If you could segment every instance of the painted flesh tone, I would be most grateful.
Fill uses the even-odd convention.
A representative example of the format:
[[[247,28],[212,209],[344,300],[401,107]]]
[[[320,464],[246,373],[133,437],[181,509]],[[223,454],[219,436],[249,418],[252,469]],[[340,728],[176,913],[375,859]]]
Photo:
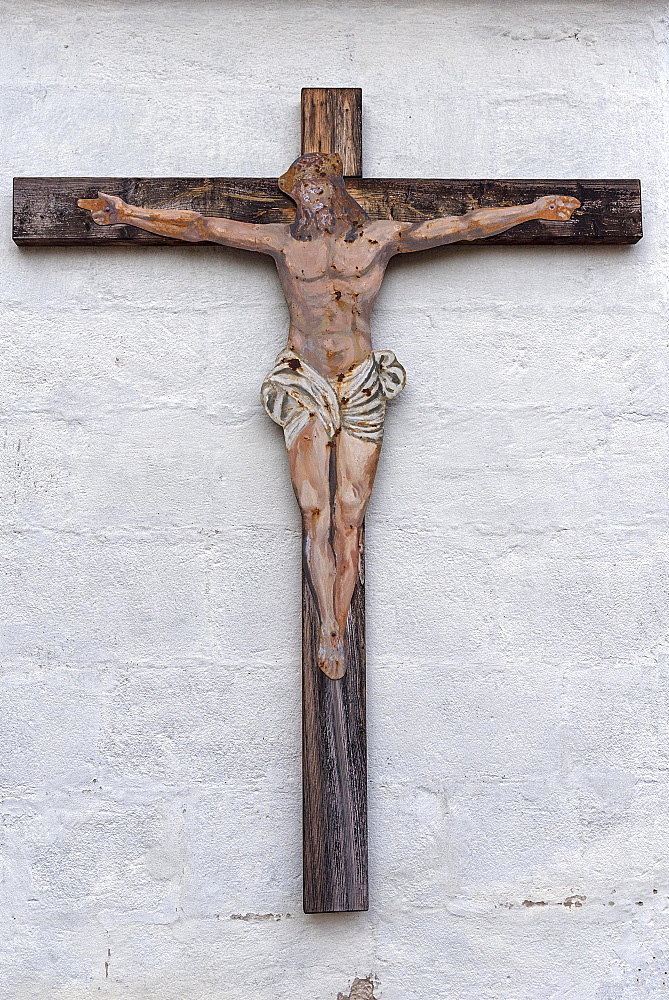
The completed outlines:
[[[191,242],[208,241],[267,254],[274,258],[291,317],[287,347],[333,385],[371,355],[371,315],[389,259],[396,254],[418,251],[445,244],[488,237],[532,219],[567,221],[580,203],[574,198],[556,195],[543,197],[529,205],[479,209],[460,216],[435,218],[418,223],[371,221],[346,191],[337,154],[311,154],[298,158],[278,183],[298,206],[294,224],[245,224],[225,218],[205,217],[194,211],[145,209],[125,204],[120,198],[99,192],[99,198],[78,201],[98,225],[128,224],[158,234]],[[288,447],[291,478],[303,520],[307,564],[321,619],[319,666],[329,678],[338,679],[345,674],[345,627],[358,572],[362,527],[378,463],[382,442],[361,439],[341,427],[331,436],[315,414]]]

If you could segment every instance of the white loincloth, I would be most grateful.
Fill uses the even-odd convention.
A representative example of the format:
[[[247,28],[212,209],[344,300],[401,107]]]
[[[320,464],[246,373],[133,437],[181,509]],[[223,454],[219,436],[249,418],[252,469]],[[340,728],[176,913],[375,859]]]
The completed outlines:
[[[391,351],[374,351],[349,371],[331,379],[325,378],[292,349],[287,348],[279,353],[274,366],[264,380],[261,391],[262,403],[269,416],[284,429],[286,446],[289,450],[296,438],[314,417],[320,421],[330,439],[341,429],[362,440],[380,444],[382,438],[387,399],[393,399],[405,386],[407,373]]]

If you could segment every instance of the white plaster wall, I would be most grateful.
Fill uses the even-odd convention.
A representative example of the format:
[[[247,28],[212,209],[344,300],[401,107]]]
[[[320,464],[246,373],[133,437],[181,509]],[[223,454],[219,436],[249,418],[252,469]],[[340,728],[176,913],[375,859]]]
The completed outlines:
[[[0,995],[15,1000],[244,1000],[333,999],[358,976],[374,975],[382,1000],[651,1000],[669,991],[667,488],[667,6],[654,0],[349,2],[173,0],[1,0],[1,520],[0,540],[2,843]],[[286,312],[270,261],[207,246],[178,249],[17,249],[9,239],[12,175],[273,175],[299,152],[299,92],[302,85],[362,85],[365,99],[365,167],[369,176],[642,177],[646,236],[636,248],[457,248],[400,261],[390,269],[376,311],[376,343],[398,352],[411,383],[389,412],[385,450],[368,521],[369,743],[372,907],[368,915],[306,916],[301,913],[299,531],[279,432],[259,409],[258,384],[286,333]]]

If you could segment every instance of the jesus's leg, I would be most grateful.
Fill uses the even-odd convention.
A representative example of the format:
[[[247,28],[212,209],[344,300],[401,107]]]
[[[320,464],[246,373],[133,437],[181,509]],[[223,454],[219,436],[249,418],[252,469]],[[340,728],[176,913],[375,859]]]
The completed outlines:
[[[334,548],[336,563],[335,598],[335,614],[340,634],[343,640],[349,610],[358,575],[362,527],[373,484],[382,444],[364,441],[342,430],[337,438],[336,451],[336,490],[334,508]]]
[[[318,420],[313,420],[297,437],[288,451],[292,483],[302,516],[306,562],[312,586],[316,596],[321,624],[321,633],[318,652],[319,667],[329,676],[336,677],[340,675],[336,662],[339,633],[336,623],[334,605],[335,561],[330,539],[331,522],[330,473],[331,444],[323,426]]]

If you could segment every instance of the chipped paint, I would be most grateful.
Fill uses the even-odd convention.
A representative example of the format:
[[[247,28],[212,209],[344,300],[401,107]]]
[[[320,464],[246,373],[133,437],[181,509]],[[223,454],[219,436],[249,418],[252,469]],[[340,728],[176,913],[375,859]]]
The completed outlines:
[[[338,993],[337,1000],[375,1000],[374,993],[374,984],[372,980],[368,979],[361,979],[357,978],[353,981],[350,992],[346,997],[342,993]]]

